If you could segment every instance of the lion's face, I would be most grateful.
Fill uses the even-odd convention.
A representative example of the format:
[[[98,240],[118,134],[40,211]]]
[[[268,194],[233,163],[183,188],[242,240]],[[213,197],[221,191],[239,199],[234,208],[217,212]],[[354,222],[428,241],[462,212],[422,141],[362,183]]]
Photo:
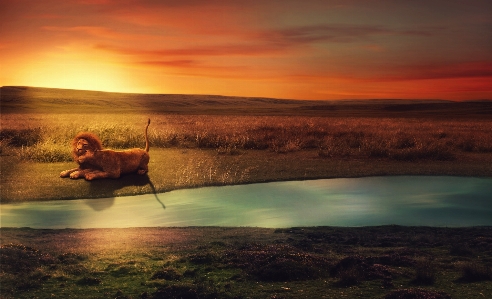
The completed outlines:
[[[79,156],[84,155],[89,149],[90,151],[89,143],[87,140],[83,139],[79,139],[76,146],[77,154]]]
[[[89,132],[79,132],[72,141],[71,146],[72,152],[72,156],[75,162],[79,164],[85,163],[89,163],[88,160],[95,152],[103,149],[102,144],[98,137],[94,134]]]

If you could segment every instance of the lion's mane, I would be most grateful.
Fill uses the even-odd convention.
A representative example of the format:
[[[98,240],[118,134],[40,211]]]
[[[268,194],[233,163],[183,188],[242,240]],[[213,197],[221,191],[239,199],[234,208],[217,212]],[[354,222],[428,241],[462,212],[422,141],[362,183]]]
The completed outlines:
[[[74,161],[78,163],[78,159],[76,159],[80,156],[77,150],[77,144],[80,139],[85,139],[89,144],[90,150],[94,152],[94,151],[103,149],[102,144],[102,143],[99,138],[95,134],[88,132],[79,132],[72,141],[71,148],[72,146],[72,156],[74,160]]]

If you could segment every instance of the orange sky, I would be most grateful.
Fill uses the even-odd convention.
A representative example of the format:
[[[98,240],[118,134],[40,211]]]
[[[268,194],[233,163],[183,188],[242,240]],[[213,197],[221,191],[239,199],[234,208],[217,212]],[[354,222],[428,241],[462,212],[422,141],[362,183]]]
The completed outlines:
[[[217,94],[224,95],[308,99],[422,98],[429,99],[492,99],[492,0],[414,0],[301,0],[245,0],[241,1],[219,0],[42,0],[0,0],[0,86],[15,85],[145,93]]]

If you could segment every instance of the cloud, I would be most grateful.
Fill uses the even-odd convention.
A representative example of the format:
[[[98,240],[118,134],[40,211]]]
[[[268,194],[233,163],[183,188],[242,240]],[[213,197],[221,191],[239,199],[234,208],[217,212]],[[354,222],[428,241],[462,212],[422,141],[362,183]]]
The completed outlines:
[[[249,0],[243,1],[236,3],[232,1],[228,0],[210,0],[206,1],[200,0],[183,0],[179,1],[173,0],[125,0],[125,6],[131,9],[138,7],[147,7],[155,9],[158,8],[185,7],[187,8],[192,7],[199,7],[201,8],[213,6],[238,6],[243,8],[256,3],[261,3],[264,1],[258,0]],[[120,0],[76,0],[80,3],[85,4],[95,4],[93,5],[105,4],[113,6],[121,6],[122,4]]]
[[[484,80],[492,81],[492,61],[478,61],[476,62],[470,62],[450,64],[419,65],[408,65],[397,67],[388,66],[377,70],[370,71],[364,70],[365,71],[347,73],[343,72],[332,72],[320,69],[320,70],[307,73],[299,72],[291,74],[289,78],[294,81],[308,81],[313,83],[332,82],[353,82],[354,84],[365,83],[369,84],[376,83],[413,82],[425,80],[430,82],[435,81],[464,80],[476,80],[481,83]],[[489,82],[488,89],[492,87]]]
[[[166,43],[160,42],[152,45],[146,44],[142,46],[104,42],[94,45],[95,49],[105,51],[124,56],[127,63],[131,63],[169,70],[189,75],[207,75],[217,77],[234,77],[238,69],[248,72],[244,77],[266,77],[277,76],[288,78],[309,73],[323,80],[332,80],[337,76],[346,77],[347,73],[359,74],[360,70],[354,70],[337,73],[334,68],[338,68],[339,62],[330,63],[329,73],[325,74],[326,69],[319,66],[326,65],[327,61],[323,58],[315,65],[307,65],[296,61],[297,57],[310,55],[315,50],[316,44],[323,43],[342,43],[369,42],[372,52],[381,52],[385,48],[376,43],[372,43],[371,38],[375,36],[386,35],[421,36],[427,36],[431,33],[426,30],[396,30],[387,28],[383,26],[330,24],[312,26],[292,26],[288,28],[272,29],[239,30],[234,34],[234,38],[225,38],[219,33],[213,38],[191,35],[176,43],[176,47],[163,47]],[[275,60],[281,57],[293,61],[291,65],[282,65],[281,70],[271,71],[276,68]],[[82,28],[94,34],[106,34],[106,31],[99,32],[100,28]],[[318,51],[317,55],[326,55]],[[195,38],[193,44],[190,40]],[[231,33],[227,32],[226,37]]]
[[[110,0],[78,0],[76,1],[82,4],[93,5],[112,4],[110,3],[115,4],[115,2]]]
[[[176,57],[215,56],[255,56],[280,52],[279,48],[267,45],[263,45],[259,44],[255,45],[241,45],[237,44],[231,45],[221,45],[198,47],[167,49],[158,49],[150,50],[134,48],[119,47],[106,44],[99,44],[94,47],[98,49],[109,51],[124,55],[130,55],[140,57]]]
[[[197,61],[193,60],[169,60],[165,61],[144,61],[138,62],[136,63],[140,64],[159,67],[167,67],[188,68],[196,68],[198,65]]]
[[[67,18],[68,17],[61,14],[45,13],[43,14],[26,14],[24,17],[28,19],[44,19],[48,20],[63,19]]]
[[[414,65],[395,68],[391,71],[396,75],[379,78],[385,80],[419,80],[442,79],[467,78],[481,78],[492,77],[492,61],[479,61],[477,62],[467,62],[451,64],[419,65]]]
[[[306,44],[320,42],[346,43],[363,40],[372,36],[383,35],[403,35],[430,36],[431,34],[428,29],[418,30],[400,30],[390,29],[383,26],[363,25],[323,24],[321,25],[296,27],[276,30],[268,30],[263,32],[259,35],[262,39],[287,44]]]
[[[204,46],[196,46],[162,49],[145,49],[122,47],[106,44],[98,44],[96,48],[126,55],[145,56],[151,56],[155,57],[164,56],[233,56],[237,55],[250,56],[266,55],[284,53],[299,46],[310,45],[323,42],[340,43],[347,43],[365,40],[372,36],[379,35],[431,35],[427,30],[397,31],[378,26],[323,25],[322,25],[315,26],[305,26],[280,29],[241,31],[236,33],[236,42],[232,41],[227,44],[222,44],[218,43],[214,45]],[[77,27],[69,30],[80,31],[85,31],[95,35],[106,36],[112,36],[116,33],[98,27],[94,28],[90,27]],[[220,36],[220,32],[216,35]]]
[[[101,38],[107,39],[130,40],[134,40],[143,39],[144,36],[137,34],[129,34],[118,32],[106,27],[98,26],[74,26],[70,27],[56,26],[43,26],[42,29],[47,31],[60,32],[67,32],[80,33],[91,36]]]
[[[168,75],[173,75],[208,78],[237,79],[257,79],[261,78],[265,79],[272,77],[267,74],[258,74],[248,66],[240,65],[226,65],[226,66],[210,64],[203,61],[195,60],[188,60],[172,60],[150,61],[139,61],[134,64],[158,69],[163,71]]]

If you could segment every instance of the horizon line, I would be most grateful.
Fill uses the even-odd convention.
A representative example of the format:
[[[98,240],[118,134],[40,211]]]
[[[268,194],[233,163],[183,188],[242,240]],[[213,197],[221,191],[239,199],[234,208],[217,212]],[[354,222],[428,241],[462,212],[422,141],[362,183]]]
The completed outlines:
[[[280,98],[261,96],[247,96],[212,94],[205,94],[196,93],[198,94],[176,93],[154,93],[132,92],[109,91],[90,89],[77,89],[71,88],[49,87],[40,86],[18,85],[2,85],[0,88],[28,88],[47,89],[88,92],[111,93],[125,94],[142,95],[178,95],[201,96],[213,96],[231,98],[265,99],[312,102],[325,102],[348,101],[423,101],[429,101],[450,102],[454,103],[465,102],[475,102],[492,101],[492,99],[483,98],[479,99],[468,99],[458,100],[434,98],[415,98],[411,99],[403,98],[375,98],[363,99],[351,98],[329,99],[302,99],[284,98]]]

